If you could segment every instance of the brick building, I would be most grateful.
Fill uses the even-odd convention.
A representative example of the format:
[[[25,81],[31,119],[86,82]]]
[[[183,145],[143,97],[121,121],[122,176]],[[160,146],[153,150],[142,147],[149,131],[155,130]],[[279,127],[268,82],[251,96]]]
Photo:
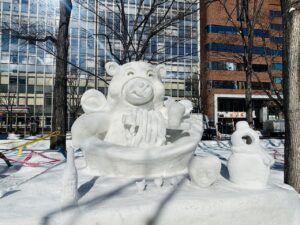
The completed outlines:
[[[234,124],[240,120],[245,120],[246,116],[245,109],[245,83],[246,79],[243,58],[244,46],[241,37],[238,32],[240,25],[245,23],[241,14],[243,0],[231,0],[226,3],[225,7],[216,2],[206,6],[202,0],[201,11],[200,25],[201,43],[201,90],[202,108],[204,112],[221,133],[231,133],[234,128]],[[280,118],[281,114],[278,109],[266,94],[266,91],[272,94],[276,91],[281,92],[282,74],[282,24],[280,6],[279,0],[265,0],[261,8],[254,31],[253,62],[253,68],[255,75],[252,79],[252,88],[254,127],[258,129],[261,129],[265,120]],[[247,37],[248,30],[244,24],[242,30]],[[254,1],[249,1],[250,7],[249,11],[253,11],[252,5]],[[230,15],[226,14],[226,9]]]

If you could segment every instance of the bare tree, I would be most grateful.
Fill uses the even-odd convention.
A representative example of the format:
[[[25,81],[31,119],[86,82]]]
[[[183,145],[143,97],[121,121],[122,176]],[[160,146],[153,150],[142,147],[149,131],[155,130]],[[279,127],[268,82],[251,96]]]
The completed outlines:
[[[13,109],[15,105],[16,107],[16,93],[14,92],[9,92],[4,95],[0,96],[0,107],[5,109],[6,115],[6,132],[12,132],[13,130]]]
[[[286,121],[285,126],[286,133],[285,144],[285,182],[291,185],[300,193],[300,0],[282,0],[283,17],[284,27],[284,55],[283,59],[284,71],[283,69],[284,77],[284,87],[285,109],[285,117]]]
[[[81,78],[80,70],[75,69],[75,70],[70,71],[72,72],[68,75],[68,100],[67,102],[68,106],[68,110],[70,118],[69,128],[80,114],[81,112],[81,106],[80,102],[82,93],[87,89],[90,82],[91,80],[92,82],[91,76],[86,76],[86,74],[84,79]]]
[[[167,48],[171,48],[173,46],[156,46],[156,39],[158,35],[172,35],[177,38],[177,43],[183,43],[187,39],[178,37],[177,32],[177,27],[180,20],[192,15],[196,16],[199,9],[199,2],[196,0],[183,1],[184,7],[177,6],[177,1],[173,0],[152,0],[151,2],[142,0],[137,2],[134,13],[130,13],[130,7],[128,7],[126,1],[120,0],[113,1],[115,7],[107,5],[103,1],[96,0],[96,7],[87,0],[73,0],[82,7],[95,14],[96,22],[100,26],[105,27],[105,29],[99,29],[95,35],[100,38],[104,37],[108,47],[107,48],[114,60],[121,64],[132,61],[147,60],[151,62],[156,61],[170,61],[178,58],[178,56],[172,59],[164,59],[159,57]],[[108,16],[105,16],[105,12]]]

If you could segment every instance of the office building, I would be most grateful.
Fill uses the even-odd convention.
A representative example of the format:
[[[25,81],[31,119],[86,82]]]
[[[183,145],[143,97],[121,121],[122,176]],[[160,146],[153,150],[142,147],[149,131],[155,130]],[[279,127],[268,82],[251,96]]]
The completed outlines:
[[[33,41],[29,42],[15,37],[12,31],[3,29],[1,33],[0,44],[0,95],[1,100],[0,107],[0,130],[4,131],[10,126],[22,133],[29,133],[34,129],[32,125],[39,127],[39,132],[45,132],[51,129],[54,78],[55,74],[55,58],[53,54],[56,49],[50,40],[44,43]],[[103,33],[109,34],[106,24],[118,25],[120,21],[114,12],[117,8],[114,1],[104,0],[88,0],[86,4],[78,4],[73,0],[73,5],[70,32],[69,61],[74,65],[79,66],[81,70],[69,65],[69,129],[78,112],[80,95],[88,88],[97,88],[106,94],[107,86],[101,79],[95,79],[90,73],[96,74],[109,82],[110,78],[106,76],[104,66],[106,62],[113,60],[108,43],[104,36],[98,34]],[[152,57],[153,53],[161,51],[153,58],[153,62],[165,62],[167,69],[167,74],[163,79],[166,89],[166,95],[178,98],[188,98],[198,102],[193,97],[198,91],[199,56],[198,52],[199,44],[198,13],[193,13],[161,32],[152,39],[145,59]],[[0,0],[0,28],[11,28],[25,34],[34,34],[41,37],[55,34],[59,21],[59,0]],[[125,1],[129,30],[132,25],[131,20],[137,12],[137,5],[139,1],[129,0]],[[187,3],[183,0],[178,0],[172,5],[171,14],[183,11]],[[157,10],[152,19],[153,24],[160,18],[160,13],[167,9],[167,2]],[[146,12],[152,4],[152,0],[145,0],[142,9]],[[113,34],[111,40],[116,48],[121,45]],[[101,21],[95,16],[95,9],[102,19]],[[115,51],[114,54],[121,54],[121,51]],[[199,7],[196,3],[194,7]]]
[[[246,79],[244,66],[242,58],[244,50],[244,46],[238,33],[238,29],[240,22],[244,23],[243,18],[241,15],[242,0],[231,0],[226,3],[228,11],[231,15],[231,18],[226,13],[225,8],[218,3],[208,5],[201,4],[201,27],[200,31],[201,35],[200,45],[201,53],[201,94],[203,111],[217,128],[222,133],[232,133],[234,126],[237,121],[246,119],[245,104],[245,83]],[[254,32],[253,61],[253,69],[255,74],[252,79],[252,88],[254,127],[258,129],[262,129],[264,121],[270,119],[276,119],[280,118],[280,113],[273,103],[266,94],[266,91],[273,94],[275,90],[281,91],[282,75],[282,24],[280,4],[279,0],[266,0],[263,4],[259,17],[259,21],[255,27]],[[248,30],[244,25],[243,32],[247,37]],[[251,7],[254,1],[248,1]],[[230,19],[236,24],[236,26],[233,25]],[[269,74],[268,67],[270,68]]]

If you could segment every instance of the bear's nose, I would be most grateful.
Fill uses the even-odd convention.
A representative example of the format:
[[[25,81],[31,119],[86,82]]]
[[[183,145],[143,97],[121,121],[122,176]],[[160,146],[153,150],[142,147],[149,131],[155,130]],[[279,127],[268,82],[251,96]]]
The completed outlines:
[[[149,83],[145,81],[140,81],[138,86],[141,88],[145,88],[149,87]]]

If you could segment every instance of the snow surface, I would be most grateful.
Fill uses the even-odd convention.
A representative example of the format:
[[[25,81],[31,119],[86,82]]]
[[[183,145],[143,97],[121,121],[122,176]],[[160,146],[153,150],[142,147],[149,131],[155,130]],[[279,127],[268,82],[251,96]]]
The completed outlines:
[[[69,213],[61,214],[61,195],[64,160],[61,154],[53,151],[47,151],[49,140],[42,141],[28,147],[60,161],[50,164],[48,159],[35,155],[28,161],[44,163],[42,167],[36,167],[22,166],[16,162],[12,168],[7,168],[4,161],[0,160],[0,190],[4,195],[0,200],[0,225],[71,224],[105,224],[116,225],[120,224],[141,225],[145,224],[149,225],[158,224],[166,225],[170,224],[181,224],[188,225],[197,224],[201,221],[206,225],[223,225],[227,224],[236,225],[295,225],[300,223],[300,205],[299,198],[290,186],[283,184],[283,140],[275,139],[261,140],[260,144],[274,157],[276,162],[272,168],[270,185],[268,189],[257,191],[240,189],[235,187],[227,180],[228,174],[226,163],[231,153],[230,148],[230,141],[204,141],[200,142],[195,154],[211,153],[219,157],[222,162],[222,176],[211,188],[203,189],[192,186],[185,177],[171,178],[165,178],[161,188],[152,180],[146,181],[146,191],[138,191],[136,184],[138,180],[128,179],[117,179],[93,176],[86,173],[84,160],[81,151],[76,152],[76,165],[78,170],[79,198],[79,208],[66,207],[62,210]],[[8,158],[23,160],[30,151],[24,151],[21,157],[16,156],[16,151],[5,152]],[[5,144],[7,141],[0,141],[0,149],[9,149],[21,143],[27,140],[20,140],[16,143]],[[70,149],[70,142],[67,143]]]

